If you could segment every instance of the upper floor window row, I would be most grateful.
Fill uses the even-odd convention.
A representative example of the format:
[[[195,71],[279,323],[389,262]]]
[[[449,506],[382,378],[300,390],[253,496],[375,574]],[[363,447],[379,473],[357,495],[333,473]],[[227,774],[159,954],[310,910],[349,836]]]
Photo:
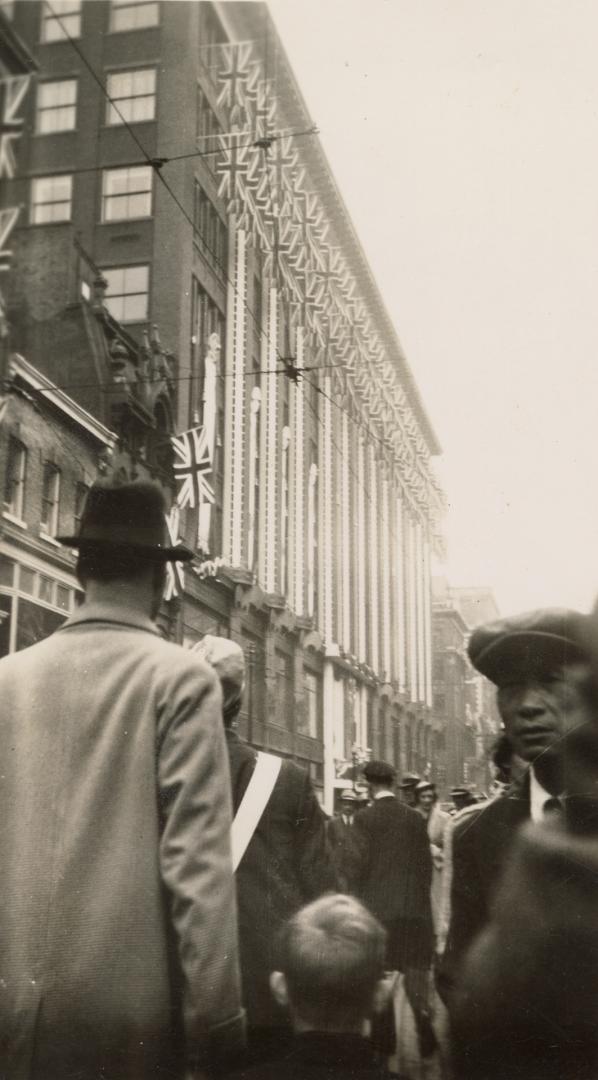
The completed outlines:
[[[51,4],[44,1],[42,8],[40,38],[43,43],[48,43],[81,37],[82,0],[52,0]],[[159,0],[112,0],[110,9],[109,28],[112,32],[136,30],[159,25]],[[14,0],[0,0],[4,8],[10,13],[14,7]]]
[[[155,119],[156,97],[156,71],[153,67],[112,73],[107,76],[107,92],[111,100],[107,103],[106,124],[113,126],[126,122],[131,123]]]
[[[136,30],[157,26],[159,22],[159,3],[155,0],[112,0],[109,29],[114,32]]]
[[[101,219],[104,223],[149,217],[152,212],[152,166],[133,166],[104,171],[102,179],[102,208]],[[31,224],[37,225],[70,221],[72,214],[72,201],[73,179],[71,174],[51,175],[32,179],[30,215]]]
[[[106,108],[106,122],[109,126],[155,119],[156,99],[156,68],[143,68],[107,74],[107,93],[111,99]],[[75,129],[78,92],[78,80],[74,78],[60,80],[56,79],[39,82],[37,90],[35,130],[37,134],[51,134]]]
[[[82,0],[52,0],[52,4],[44,3],[42,7],[41,41],[47,43],[66,40],[70,38],[78,38],[81,34],[81,16]]]

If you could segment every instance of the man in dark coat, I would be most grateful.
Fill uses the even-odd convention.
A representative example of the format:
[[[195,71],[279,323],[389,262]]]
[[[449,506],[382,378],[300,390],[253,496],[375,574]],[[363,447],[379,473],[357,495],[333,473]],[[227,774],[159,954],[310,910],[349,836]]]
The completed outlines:
[[[428,1013],[428,975],[434,954],[434,934],[431,906],[432,863],[426,825],[421,815],[398,800],[393,792],[397,774],[392,766],[382,761],[371,761],[364,767],[364,775],[368,782],[372,804],[357,816],[355,825],[357,842],[351,876],[352,890],[387,930],[387,968],[405,973],[405,990],[414,1012],[423,1051],[431,1035]],[[388,1028],[388,1015],[379,1025],[381,1045],[387,1045],[392,1052],[394,1039]]]
[[[452,987],[468,947],[489,919],[498,882],[520,826],[529,819],[538,822],[552,812],[558,812],[558,801],[566,792],[565,764],[563,735],[589,720],[584,688],[588,673],[587,618],[567,609],[547,609],[496,621],[474,630],[468,648],[471,663],[498,686],[498,708],[516,754],[529,764],[528,772],[504,796],[481,805],[455,824],[452,839],[452,862],[451,909],[446,951],[440,964],[438,987],[449,1006]]]
[[[97,483],[88,494],[79,536],[62,538],[69,547],[79,547],[77,571],[86,600],[50,638],[0,661],[0,742],[3,763],[0,794],[0,1075],[11,1080],[143,1080],[190,1075],[243,1044],[234,885],[230,849],[231,816],[225,743],[221,727],[221,691],[213,671],[159,636],[154,623],[164,589],[166,561],[190,557],[191,552],[167,546],[163,496],[156,485]]]
[[[308,901],[337,888],[337,880],[325,833],[325,819],[306,771],[291,761],[282,761],[279,774],[269,799],[236,872],[242,984],[248,1021],[248,1060],[262,1060],[277,1055],[288,1042],[290,1031],[288,1016],[270,994],[269,974],[276,968],[276,941],[278,932],[285,922]],[[242,702],[245,668],[242,649],[232,640],[206,635],[193,651],[214,667],[221,680],[224,706],[223,714],[230,765],[233,805],[236,815],[256,766],[256,750],[240,740],[234,726]]]
[[[353,851],[355,844],[355,820],[359,799],[357,793],[351,788],[345,788],[340,795],[341,810],[339,814],[327,822],[327,835],[338,877],[339,887],[345,891],[349,891],[350,877],[350,872],[354,856]]]
[[[519,832],[498,891],[490,922],[471,948],[459,975],[452,1009],[454,1074],[463,1080],[560,1080],[564,1077],[592,1080],[598,1075],[598,1032],[595,1013],[598,990],[596,882],[598,875],[598,729],[588,727],[566,737],[567,799],[564,818],[555,817],[537,825],[528,822]]]

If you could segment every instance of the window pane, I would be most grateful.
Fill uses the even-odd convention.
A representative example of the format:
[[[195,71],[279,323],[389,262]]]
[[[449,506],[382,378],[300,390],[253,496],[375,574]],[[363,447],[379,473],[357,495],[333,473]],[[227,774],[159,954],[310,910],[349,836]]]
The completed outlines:
[[[54,584],[53,580],[43,575],[40,575],[39,580],[39,587],[38,591],[40,599],[48,603],[53,603],[54,597]]]
[[[130,122],[154,119],[155,113],[155,97],[156,75],[155,69],[138,69],[133,71],[114,73],[108,76],[107,87],[108,93],[115,105],[108,103],[107,110],[107,123],[112,125],[122,123],[123,119]]]
[[[43,7],[41,37],[43,42],[49,42],[61,40],[65,40],[67,36],[74,37],[80,36],[81,24],[81,0],[52,0],[51,9],[46,3]]]
[[[125,298],[123,317],[123,321],[141,321],[145,319],[147,314],[147,295],[138,295]]]
[[[104,270],[102,272],[108,283],[106,294],[106,306],[115,319],[119,321],[142,321],[147,318],[148,302],[149,268],[145,266],[133,266]]]
[[[0,555],[0,585],[8,586],[12,587],[14,575],[14,567],[15,565],[13,561],[2,555]]]
[[[67,587],[57,584],[56,591],[57,591],[56,600],[56,605],[63,610],[70,611],[71,590]]]
[[[0,595],[0,658],[9,654],[11,616],[13,601],[11,597],[4,595]]]
[[[67,175],[39,178],[34,180],[32,186],[32,223],[42,223],[54,221],[64,221],[70,219],[71,205],[72,177]]]
[[[47,637],[57,629],[64,621],[64,616],[60,613],[51,611],[31,601],[20,598],[18,605],[17,628],[17,650],[27,647]]]
[[[114,31],[122,31],[140,29],[157,25],[159,20],[159,4],[153,0],[117,0],[113,0],[110,22],[110,29]]]
[[[19,590],[30,595],[34,595],[36,577],[35,572],[25,566],[20,566],[19,573]]]

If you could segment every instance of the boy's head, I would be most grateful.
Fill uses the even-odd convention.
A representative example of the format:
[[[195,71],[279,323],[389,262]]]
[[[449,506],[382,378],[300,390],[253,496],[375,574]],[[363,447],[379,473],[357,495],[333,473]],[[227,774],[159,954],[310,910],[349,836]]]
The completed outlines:
[[[381,1006],[386,992],[383,984],[386,934],[379,922],[354,898],[338,894],[325,896],[301,909],[284,927],[279,942],[280,970],[271,974],[271,988],[278,1003],[289,1008],[296,1030],[344,1031],[360,1031],[364,1020]]]

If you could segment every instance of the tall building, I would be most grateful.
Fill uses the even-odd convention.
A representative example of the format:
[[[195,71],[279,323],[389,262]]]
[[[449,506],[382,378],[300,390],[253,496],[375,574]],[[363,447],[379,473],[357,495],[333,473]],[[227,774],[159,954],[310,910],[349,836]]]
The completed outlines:
[[[27,357],[86,408],[83,357],[66,335],[70,302],[84,311],[90,300],[80,289],[76,252],[83,252],[104,277],[106,317],[143,351],[157,326],[171,390],[149,404],[156,437],[153,457],[129,426],[130,470],[144,470],[172,486],[172,470],[188,477],[180,508],[180,536],[198,550],[198,572],[188,571],[171,602],[177,639],[190,644],[206,632],[230,634],[244,646],[249,674],[241,734],[306,764],[328,807],[346,765],[373,753],[407,768],[430,751],[432,699],[430,558],[439,545],[443,498],[430,461],[440,449],[411,372],[265,4],[148,0],[33,0],[13,6],[13,24],[32,48],[41,67],[36,93],[29,103],[18,196],[28,209],[14,241],[18,268],[11,303]],[[115,428],[105,408],[119,364],[96,368],[87,358],[103,424]],[[173,459],[170,438],[179,436]]]
[[[432,584],[433,612],[434,771],[446,792],[454,785],[469,784],[480,792],[487,791],[492,778],[489,755],[502,725],[497,709],[495,687],[472,667],[467,655],[467,645],[471,631],[478,625],[500,617],[492,591],[486,587],[453,587],[443,577],[435,577]]]

